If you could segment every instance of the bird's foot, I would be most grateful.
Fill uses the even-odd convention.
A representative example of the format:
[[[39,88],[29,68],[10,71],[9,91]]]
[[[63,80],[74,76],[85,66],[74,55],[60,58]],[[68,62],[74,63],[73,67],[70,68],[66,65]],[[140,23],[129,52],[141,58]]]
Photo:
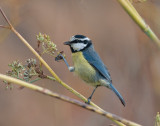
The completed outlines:
[[[89,97],[87,102],[84,103],[89,104],[90,104],[91,98],[92,97]]]
[[[75,68],[70,66],[69,68],[68,66],[68,68],[70,72],[74,72]]]

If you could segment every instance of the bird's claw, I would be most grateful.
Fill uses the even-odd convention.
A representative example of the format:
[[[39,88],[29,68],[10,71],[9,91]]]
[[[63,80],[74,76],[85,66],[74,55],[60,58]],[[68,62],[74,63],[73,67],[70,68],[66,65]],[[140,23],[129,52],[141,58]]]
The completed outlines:
[[[68,67],[68,68],[70,72],[74,72],[75,68],[73,67]]]
[[[63,54],[62,56],[63,52],[62,50],[55,58],[55,62],[56,60],[57,62],[64,59],[64,58]]]
[[[90,104],[91,98],[89,97],[87,102],[84,103],[89,104]]]

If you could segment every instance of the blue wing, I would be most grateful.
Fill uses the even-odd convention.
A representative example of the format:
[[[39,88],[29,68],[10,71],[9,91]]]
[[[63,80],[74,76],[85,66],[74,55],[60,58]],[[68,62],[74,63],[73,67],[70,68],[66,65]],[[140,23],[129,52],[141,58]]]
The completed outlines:
[[[95,51],[92,45],[86,50],[83,50],[83,54],[85,58],[98,72],[111,83],[112,83],[112,80],[108,71],[106,67],[99,56]]]
[[[93,47],[94,46],[90,46],[87,50],[83,50],[83,54],[86,60],[99,72],[102,76],[108,80],[109,83],[110,81],[110,88],[118,97],[123,105],[125,106],[125,102],[123,98],[117,90],[112,84],[112,81],[109,73],[106,67],[102,61],[99,56],[95,51]]]

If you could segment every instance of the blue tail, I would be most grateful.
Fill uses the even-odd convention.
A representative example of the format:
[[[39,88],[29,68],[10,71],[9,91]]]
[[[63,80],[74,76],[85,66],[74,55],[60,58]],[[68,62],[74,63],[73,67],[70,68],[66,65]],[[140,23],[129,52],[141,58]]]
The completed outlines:
[[[125,106],[125,102],[123,98],[119,92],[118,93],[117,89],[111,84],[109,85],[111,90],[117,95],[123,105]]]

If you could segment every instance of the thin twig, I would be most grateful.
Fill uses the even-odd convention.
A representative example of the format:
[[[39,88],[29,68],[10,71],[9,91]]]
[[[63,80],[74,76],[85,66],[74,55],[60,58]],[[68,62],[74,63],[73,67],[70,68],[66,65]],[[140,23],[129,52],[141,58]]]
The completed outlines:
[[[0,79],[4,80],[8,82],[12,83],[28,88],[39,92],[48,96],[50,96],[64,101],[67,102],[71,103],[88,110],[96,113],[111,119],[113,119],[120,122],[130,126],[142,126],[140,125],[135,123],[127,120],[118,116],[105,111],[99,109],[90,105],[84,103],[72,98],[62,95],[52,92],[52,91],[42,87],[28,83],[24,81],[8,76],[1,74],[0,75]]]
[[[2,14],[4,18],[10,27],[12,27],[12,25],[3,11],[1,7],[0,6],[0,11]]]
[[[47,76],[47,79],[49,79],[53,81],[56,81],[56,79],[50,76]]]

